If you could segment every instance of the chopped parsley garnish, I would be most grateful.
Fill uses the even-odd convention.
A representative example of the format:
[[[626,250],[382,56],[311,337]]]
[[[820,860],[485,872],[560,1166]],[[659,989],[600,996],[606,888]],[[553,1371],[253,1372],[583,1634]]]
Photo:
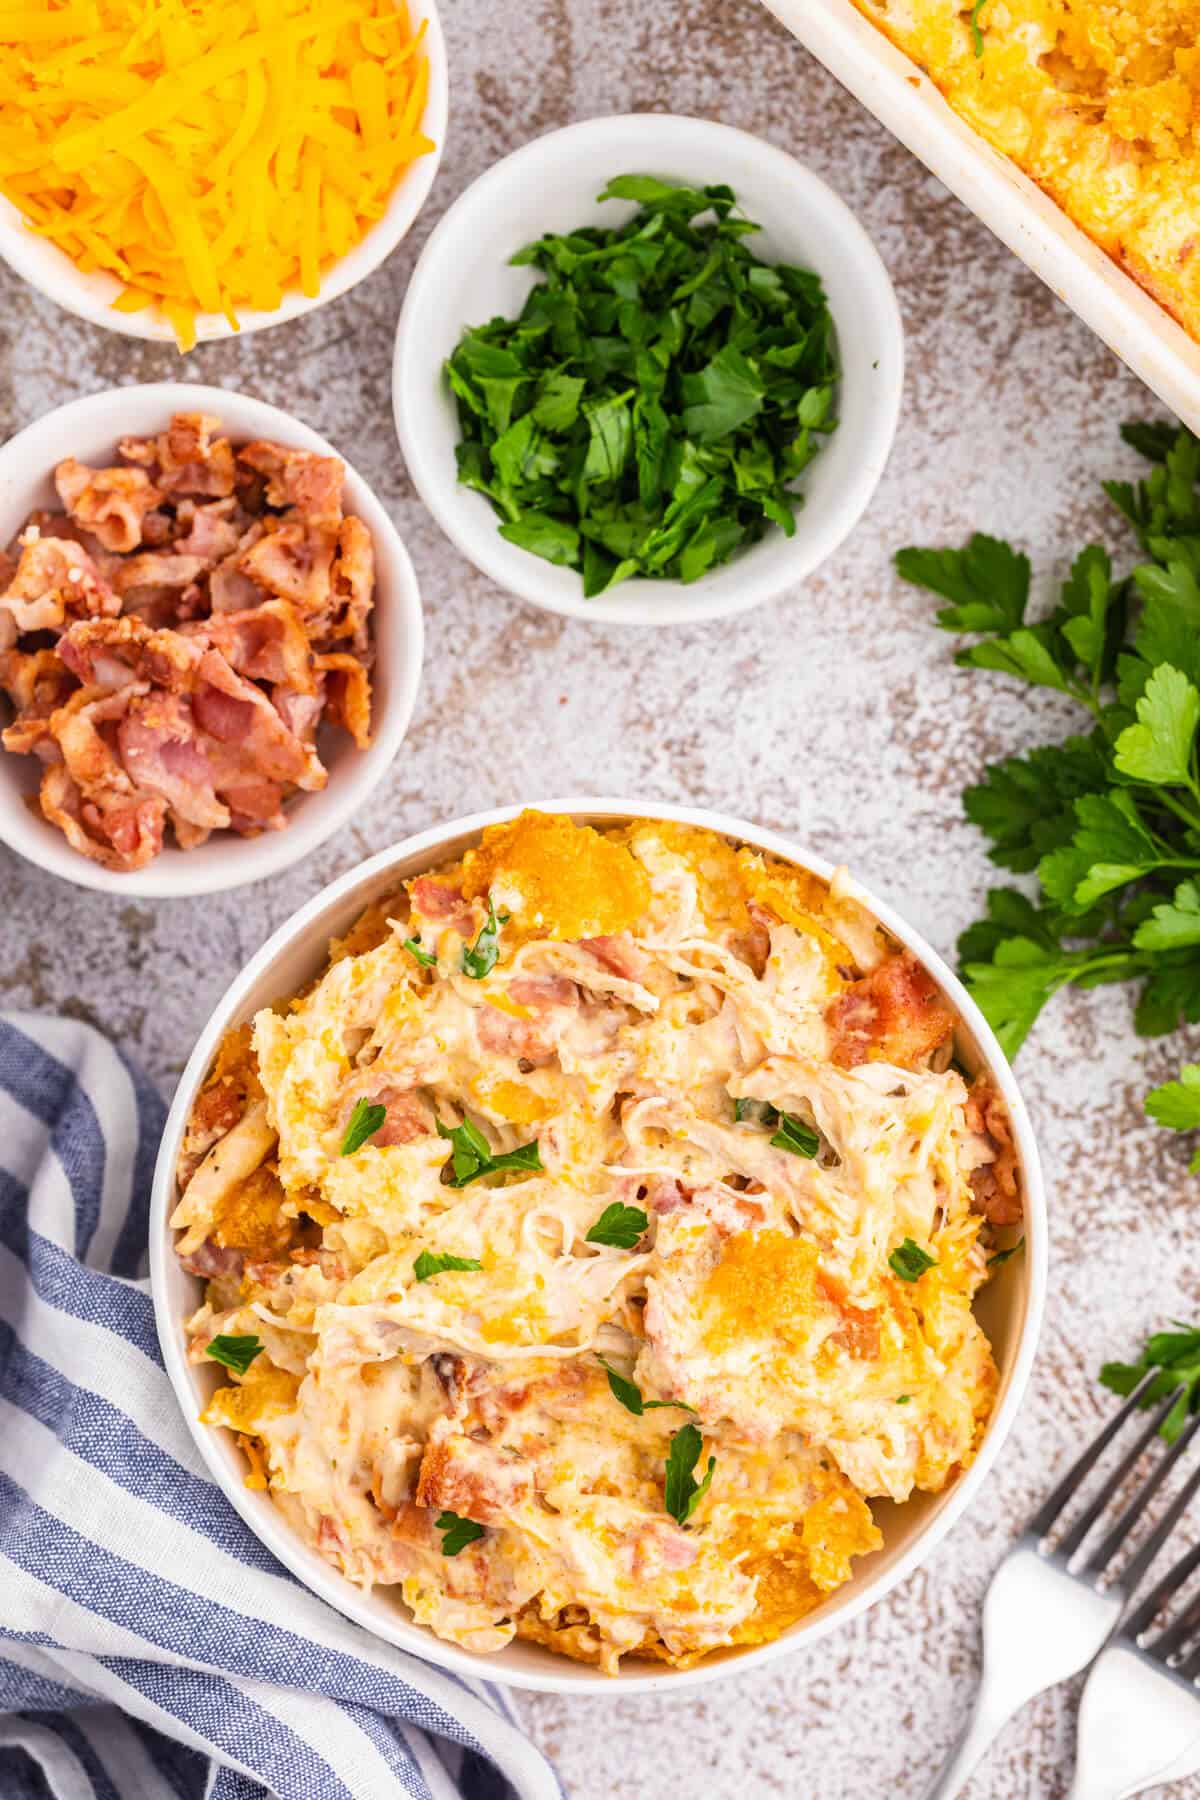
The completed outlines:
[[[781,1112],[779,1130],[770,1138],[770,1144],[774,1147],[808,1159],[815,1158],[820,1148],[820,1136],[814,1129],[796,1116]]]
[[[645,1400],[636,1384],[613,1369],[603,1357],[598,1357],[606,1373],[610,1389],[615,1399],[632,1414],[641,1417],[646,1410],[666,1408],[678,1408],[692,1412],[696,1410],[685,1403],[659,1400]]]
[[[985,38],[980,17],[983,5],[987,4],[987,0],[973,0],[970,16],[970,28],[973,42],[974,54],[977,60],[983,56],[985,45]]]
[[[694,581],[776,526],[790,537],[801,498],[795,484],[835,424],[831,406],[838,371],[832,322],[819,278],[808,269],[758,261],[745,242],[759,227],[736,212],[736,196],[726,185],[693,190],[641,174],[612,180],[600,199],[634,202],[638,209],[625,223],[546,234],[511,258],[540,272],[518,319],[494,319],[466,332],[444,368],[459,417],[458,480],[488,497],[506,540],[581,575],[584,595],[595,596],[631,575]]]
[[[382,1127],[388,1114],[385,1105],[371,1103],[360,1097],[356,1102],[348,1123],[340,1148],[340,1154],[344,1156],[352,1154]]]
[[[484,1527],[473,1521],[447,1510],[440,1513],[435,1522],[435,1528],[442,1532],[442,1555],[449,1557],[456,1556],[469,1544],[478,1540],[485,1535]]]
[[[460,1257],[450,1254],[439,1254],[423,1251],[418,1254],[414,1262],[414,1273],[418,1282],[424,1282],[436,1275],[445,1272],[477,1272],[482,1270],[482,1264],[478,1259]]]
[[[694,1471],[702,1450],[702,1437],[698,1426],[689,1423],[681,1428],[672,1439],[666,1463],[664,1497],[665,1510],[682,1526],[690,1519],[712,1482],[716,1458],[710,1455],[705,1476],[698,1484],[694,1478]]]
[[[1037,873],[1036,896],[1002,885],[987,896],[986,914],[958,940],[963,976],[1009,1057],[1015,1055],[1046,1005],[1061,989],[1130,981],[1140,988],[1133,1025],[1140,1036],[1157,1036],[1200,1021],[1200,629],[1200,439],[1185,428],[1162,422],[1121,427],[1124,440],[1152,464],[1143,481],[1106,481],[1104,489],[1127,524],[1135,553],[1115,566],[1106,548],[1092,543],[1078,553],[1050,611],[1028,619],[1031,579],[1029,559],[1001,540],[976,533],[962,549],[904,549],[895,558],[900,575],[940,596],[939,625],[976,636],[957,656],[959,663],[1054,691],[1080,708],[1085,726],[1074,735],[992,763],[963,797],[966,815],[987,836],[992,862],[1018,875]],[[1200,1065],[1189,1064],[1145,1100],[1148,1115],[1173,1131],[1200,1129]]]
[[[810,1159],[815,1158],[820,1149],[820,1137],[813,1127],[795,1115],[784,1112],[767,1102],[742,1097],[734,1100],[735,1122],[757,1124],[773,1132],[770,1142],[773,1147]]]
[[[244,1375],[257,1357],[265,1348],[256,1335],[230,1335],[222,1334],[214,1337],[206,1347],[205,1355],[236,1373]]]
[[[989,1268],[1003,1265],[1025,1246],[1025,1239],[1023,1235],[1016,1243],[991,1255],[986,1261]]]
[[[499,958],[499,930],[501,925],[508,922],[508,914],[497,916],[489,894],[487,919],[481,928],[473,946],[464,946],[461,959],[463,972],[472,979],[481,980],[491,972]]]
[[[403,940],[403,946],[415,959],[422,966],[428,968],[437,967],[437,956],[425,950],[415,938],[410,937]]]
[[[906,1237],[900,1246],[891,1252],[888,1259],[889,1265],[898,1277],[908,1283],[914,1283],[929,1269],[937,1266],[937,1259],[931,1256],[910,1238]]]
[[[904,1394],[897,1397],[896,1404],[905,1404],[910,1403],[912,1396],[908,1394]]]
[[[537,1172],[542,1170],[538,1140],[533,1140],[509,1152],[494,1154],[486,1138],[470,1120],[465,1119],[460,1126],[448,1127],[439,1118],[436,1122],[438,1134],[452,1143],[450,1186],[462,1187],[481,1177],[505,1171]]]
[[[585,1241],[625,1249],[633,1249],[648,1228],[649,1222],[648,1215],[639,1208],[626,1206],[618,1202],[612,1202],[602,1213],[587,1232]]]
[[[1151,1368],[1162,1371],[1149,1384],[1139,1403],[1139,1409],[1145,1410],[1159,1403],[1177,1388],[1184,1387],[1184,1391],[1163,1422],[1160,1434],[1169,1444],[1178,1438],[1191,1414],[1200,1409],[1200,1330],[1172,1321],[1178,1329],[1150,1335],[1136,1363],[1107,1362],[1101,1367],[1099,1378],[1102,1384],[1119,1395],[1128,1396]]]

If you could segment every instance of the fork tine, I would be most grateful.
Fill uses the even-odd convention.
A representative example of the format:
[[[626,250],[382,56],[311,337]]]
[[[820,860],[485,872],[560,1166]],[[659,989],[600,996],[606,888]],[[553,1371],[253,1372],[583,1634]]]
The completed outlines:
[[[1079,1548],[1097,1520],[1127,1479],[1133,1469],[1157,1434],[1161,1426],[1184,1390],[1181,1386],[1161,1403],[1135,1441],[1133,1445],[1084,1511],[1077,1522],[1059,1546],[1059,1553],[1065,1558],[1070,1559]]]
[[[1158,1523],[1114,1584],[1128,1596],[1133,1594],[1150,1565],[1200,1486],[1200,1466],[1188,1478]],[[1199,1413],[1181,1435],[1164,1460],[1167,1469],[1182,1454],[1200,1427]]]
[[[1039,1537],[1045,1536],[1078,1486],[1137,1407],[1145,1391],[1161,1372],[1151,1368],[1129,1395],[1124,1405],[1081,1455],[1052,1491],[1048,1498],[1029,1520],[1026,1530]]]
[[[1195,1681],[1200,1672],[1200,1647],[1197,1647],[1189,1656],[1174,1667],[1173,1672],[1188,1681]]]
[[[1200,1565],[1200,1541],[1173,1565],[1132,1613],[1121,1627],[1121,1636],[1137,1641],[1149,1627],[1167,1599],[1185,1583]],[[1193,1488],[1200,1480],[1200,1469],[1190,1479],[1188,1488]]]
[[[1200,1425],[1200,1413],[1197,1413],[1159,1461],[1102,1542],[1086,1563],[1084,1573],[1095,1575],[1103,1572],[1120,1547],[1175,1464],[1186,1450]],[[1146,1545],[1142,1546],[1126,1574],[1127,1579],[1137,1562],[1142,1559],[1127,1590],[1129,1592],[1166,1536],[1161,1520],[1155,1532],[1147,1542],[1153,1545],[1149,1557],[1145,1557]],[[1175,1520],[1168,1515],[1167,1531]]]
[[[1168,1660],[1182,1649],[1200,1624],[1200,1595],[1196,1595],[1177,1620],[1168,1626],[1153,1642],[1145,1647],[1148,1653],[1160,1660]]]

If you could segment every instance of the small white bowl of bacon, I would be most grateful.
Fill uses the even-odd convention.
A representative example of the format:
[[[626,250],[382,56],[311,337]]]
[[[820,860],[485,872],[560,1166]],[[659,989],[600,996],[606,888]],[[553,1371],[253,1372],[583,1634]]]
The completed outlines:
[[[191,384],[165,383],[111,390],[67,404],[15,436],[0,451],[0,687],[9,702],[0,759],[0,839],[30,861],[77,884],[144,897],[181,897],[225,890],[278,873],[310,852],[356,813],[389,767],[408,728],[419,682],[423,635],[420,599],[411,561],[381,502],[327,441],[285,412],[243,395]]]

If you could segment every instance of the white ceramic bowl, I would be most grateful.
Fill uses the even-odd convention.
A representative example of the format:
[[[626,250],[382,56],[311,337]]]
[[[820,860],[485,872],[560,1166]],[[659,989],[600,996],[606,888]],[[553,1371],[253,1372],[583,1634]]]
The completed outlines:
[[[420,128],[435,147],[410,166],[396,185],[384,215],[353,248],[323,275],[318,296],[310,298],[297,291],[287,293],[280,307],[268,312],[238,307],[239,333],[221,313],[199,313],[195,319],[198,344],[255,331],[305,315],[348,291],[376,269],[404,238],[429,194],[442,157],[448,114],[448,79],[446,47],[435,0],[410,0],[410,14],[414,27],[426,21],[425,45],[429,60],[429,90]],[[0,194],[0,256],[31,285],[68,311],[111,331],[138,338],[174,342],[176,333],[156,307],[132,314],[113,312],[111,303],[121,290],[121,282],[105,272],[83,273],[56,245],[27,228],[17,207]]]
[[[137,899],[192,896],[231,889],[278,873],[302,859],[359,812],[394,760],[410,721],[419,684],[423,645],[423,621],[418,587],[410,558],[389,516],[362,477],[346,463],[345,510],[360,517],[372,533],[376,560],[376,604],[372,619],[376,658],[372,679],[372,743],[362,752],[343,732],[331,733],[320,749],[330,777],[325,790],[295,796],[287,805],[287,828],[248,839],[220,831],[199,847],[185,852],[170,844],[143,869],[123,873],[107,870],[71,848],[65,837],[26,804],[38,789],[41,767],[35,757],[0,752],[0,841],[40,867],[77,884]],[[162,383],[112,389],[62,405],[0,447],[0,545],[7,545],[34,508],[62,509],[51,479],[55,465],[68,454],[95,466],[113,462],[120,437],[163,430],[175,410],[202,410],[215,415],[235,442],[265,438],[328,455],[341,454],[328,441],[287,413],[258,400],[225,389],[186,383]],[[0,712],[11,717],[9,703],[0,696]]]
[[[325,889],[277,931],[236,979],[213,1014],[183,1072],[166,1125],[155,1174],[150,1223],[150,1264],[159,1336],[166,1367],[202,1457],[234,1507],[284,1565],[321,1597],[377,1636],[443,1667],[523,1688],[614,1696],[652,1689],[680,1691],[764,1663],[811,1642],[863,1612],[924,1561],[976,1496],[1011,1426],[1033,1361],[1045,1296],[1048,1233],[1042,1178],[1030,1124],[1011,1071],[983,1017],[938,954],[888,907],[860,889],[860,896],[892,934],[919,958],[959,1014],[958,1052],[968,1067],[988,1069],[1009,1108],[1024,1183],[1026,1252],[1010,1260],[981,1296],[976,1310],[994,1348],[1001,1377],[995,1407],[977,1458],[967,1473],[940,1495],[919,1495],[903,1505],[876,1502],[872,1508],[885,1538],[884,1549],[858,1561],[854,1578],[775,1642],[722,1653],[687,1671],[628,1661],[615,1678],[518,1640],[494,1656],[480,1657],[435,1637],[383,1590],[367,1595],[299,1539],[266,1495],[244,1486],[244,1463],[228,1432],[203,1426],[198,1419],[219,1379],[217,1369],[188,1364],[182,1320],[200,1304],[202,1284],[178,1265],[168,1222],[177,1199],[175,1163],[187,1119],[222,1035],[262,1007],[301,989],[325,967],[329,938],[343,933],[366,905],[394,891],[400,881],[461,855],[485,826],[514,817],[520,808],[508,807],[439,825],[373,857]],[[620,799],[566,798],[536,803],[599,826],[638,818],[670,819],[700,825],[829,877],[831,866],[774,833],[714,812]]]
[[[735,614],[798,584],[837,548],[864,512],[886,464],[897,425],[903,374],[903,337],[899,311],[886,268],[856,217],[822,181],[786,153],[738,129],[696,118],[651,114],[594,119],[550,133],[495,164],[458,199],[433,231],[410,281],[396,338],[392,389],[397,429],[410,474],[425,504],[463,554],[504,588],[535,605],[569,616],[605,623],[678,624]],[[691,584],[634,578],[593,599],[584,599],[579,572],[555,566],[501,538],[497,516],[484,496],[457,483],[455,449],[460,436],[456,409],[441,369],[466,327],[518,313],[537,273],[508,265],[513,253],[544,233],[589,224],[617,225],[636,211],[632,203],[596,201],[611,178],[632,171],[698,185],[731,185],[743,212],[764,227],[749,243],[761,260],[791,262],[816,270],[824,284],[838,337],[841,373],[836,405],[840,422],[802,478],[805,501],[790,539],[774,528],[757,544]]]

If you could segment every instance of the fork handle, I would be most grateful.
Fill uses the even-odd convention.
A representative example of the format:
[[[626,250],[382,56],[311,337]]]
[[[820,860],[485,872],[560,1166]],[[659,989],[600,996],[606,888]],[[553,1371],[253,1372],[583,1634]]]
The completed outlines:
[[[1011,1705],[997,1704],[993,1696],[987,1693],[986,1682],[979,1692],[967,1723],[931,1786],[925,1792],[922,1800],[954,1800],[997,1735],[1023,1702]]]

